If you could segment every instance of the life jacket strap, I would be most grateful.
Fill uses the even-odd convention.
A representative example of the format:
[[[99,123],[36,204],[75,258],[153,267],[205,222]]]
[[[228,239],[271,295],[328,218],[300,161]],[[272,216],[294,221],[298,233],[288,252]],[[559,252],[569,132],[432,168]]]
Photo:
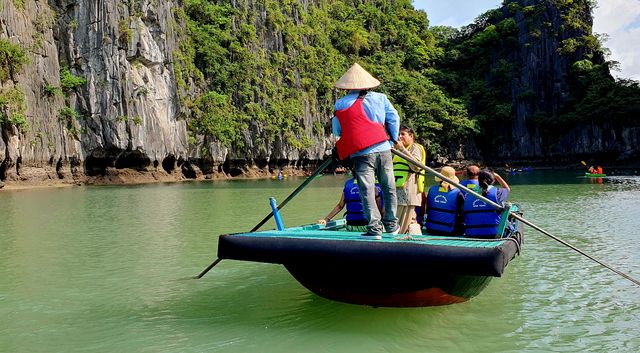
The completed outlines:
[[[475,210],[464,211],[464,213],[469,214],[476,213],[498,213],[500,212],[494,209],[490,208],[489,209]]]
[[[454,224],[450,223],[444,222],[432,220],[427,219],[426,223],[436,224],[448,226],[452,226]]]
[[[467,229],[476,228],[493,228],[497,227],[497,224],[481,224],[483,225],[478,225],[466,226]]]
[[[428,210],[443,212],[444,213],[457,214],[457,212],[456,210],[452,210],[440,208],[434,207],[430,207]]]

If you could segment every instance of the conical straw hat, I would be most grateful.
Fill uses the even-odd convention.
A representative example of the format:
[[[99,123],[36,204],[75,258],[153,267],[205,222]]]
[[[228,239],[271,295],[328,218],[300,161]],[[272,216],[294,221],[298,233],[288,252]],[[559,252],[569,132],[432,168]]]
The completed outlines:
[[[340,89],[353,90],[359,90],[373,88],[379,86],[380,82],[358,64],[354,63],[352,67],[335,83],[335,87]]]

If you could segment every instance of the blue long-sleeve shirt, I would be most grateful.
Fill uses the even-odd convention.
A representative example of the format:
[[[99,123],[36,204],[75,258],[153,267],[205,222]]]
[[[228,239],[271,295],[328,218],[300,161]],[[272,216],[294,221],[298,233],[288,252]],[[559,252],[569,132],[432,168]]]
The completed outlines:
[[[398,113],[389,100],[386,95],[376,92],[368,92],[363,101],[363,107],[368,118],[374,122],[385,125],[387,131],[394,142],[398,140],[400,120]],[[335,111],[349,108],[355,101],[358,97],[360,90],[351,90],[348,94],[336,101],[335,106]],[[354,157],[376,152],[386,151],[391,149],[393,142],[388,141],[384,141],[359,151],[350,156]],[[341,127],[338,118],[334,116],[332,120],[332,132],[337,137],[341,137]]]

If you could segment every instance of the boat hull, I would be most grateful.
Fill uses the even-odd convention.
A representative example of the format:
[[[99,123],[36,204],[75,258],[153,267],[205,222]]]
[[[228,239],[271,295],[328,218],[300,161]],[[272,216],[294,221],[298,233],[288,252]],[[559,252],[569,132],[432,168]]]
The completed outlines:
[[[377,307],[415,307],[447,305],[464,302],[477,295],[490,283],[492,277],[485,276],[452,275],[425,271],[421,272],[406,268],[385,269],[381,268],[341,268],[295,263],[296,264],[284,264],[288,271],[305,287],[317,295],[331,300],[354,304],[365,305]]]

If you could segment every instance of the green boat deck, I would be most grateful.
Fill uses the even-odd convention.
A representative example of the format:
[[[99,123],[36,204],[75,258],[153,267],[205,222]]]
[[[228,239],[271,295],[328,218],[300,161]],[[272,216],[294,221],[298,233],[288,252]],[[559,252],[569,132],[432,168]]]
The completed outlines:
[[[244,236],[251,237],[270,237],[304,239],[325,240],[338,240],[342,241],[346,240],[368,242],[399,243],[414,242],[418,242],[430,245],[434,245],[477,248],[492,248],[501,245],[506,241],[502,239],[494,240],[484,240],[440,236],[430,235],[393,235],[383,232],[381,240],[375,239],[370,239],[360,236],[361,232],[354,232],[338,229],[344,229],[345,221],[342,219],[330,222],[325,226],[319,224],[288,228],[282,231],[272,230],[249,233],[238,233],[233,235],[240,237]]]

